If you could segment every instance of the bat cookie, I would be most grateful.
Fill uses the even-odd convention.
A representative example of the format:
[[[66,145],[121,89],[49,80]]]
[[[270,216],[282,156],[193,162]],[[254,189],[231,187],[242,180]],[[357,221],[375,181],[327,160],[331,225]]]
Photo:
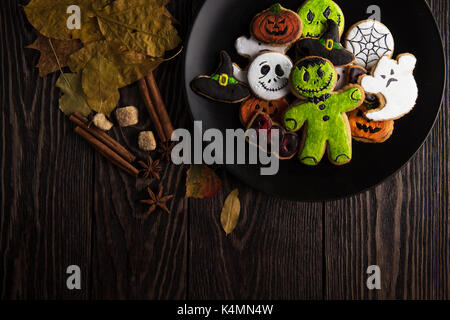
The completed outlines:
[[[207,98],[215,101],[227,103],[239,103],[249,98],[251,94],[250,90],[246,84],[240,82],[233,77],[233,65],[230,56],[225,51],[221,51],[220,55],[221,57],[221,61],[218,69],[212,76],[200,75],[191,81],[191,87],[194,92]]]
[[[272,6],[268,9],[260,13],[254,17],[251,23],[250,32],[254,38],[263,43],[274,46],[287,46],[297,41],[301,36],[303,28],[303,23],[299,16],[293,11],[284,8],[278,3]]]
[[[383,24],[375,20],[363,20],[352,26],[347,33],[345,39],[345,45],[346,49],[353,53],[356,59],[356,63],[369,71],[378,61],[382,57],[386,55],[392,57],[394,49],[394,40],[392,35],[388,28]]]
[[[380,106],[377,110],[371,110],[365,115],[368,119],[377,121],[386,120],[395,120],[400,118],[409,113],[415,106],[418,95],[418,89],[416,81],[413,74],[417,60],[415,56],[408,53],[398,55],[397,60],[391,59],[387,56],[382,57],[372,70],[371,75],[362,76],[360,81],[361,85],[366,92],[378,95]]]
[[[327,30],[327,20],[331,19],[337,24],[340,36],[343,34],[345,21],[342,9],[334,2],[330,0],[306,0],[297,12],[303,22],[303,31],[302,38],[315,37],[319,37]]]
[[[359,85],[351,85],[344,87],[341,91],[333,92],[337,79],[337,73],[330,61],[319,57],[307,57],[296,63],[290,77],[290,85],[293,93],[300,97],[306,97],[309,101],[296,103],[284,114],[283,123],[287,130],[295,132],[304,127],[301,147],[299,153],[300,163],[313,166],[318,165],[327,149],[328,157],[334,165],[344,165],[352,160],[352,137],[346,113],[360,106],[364,100],[364,92]]]

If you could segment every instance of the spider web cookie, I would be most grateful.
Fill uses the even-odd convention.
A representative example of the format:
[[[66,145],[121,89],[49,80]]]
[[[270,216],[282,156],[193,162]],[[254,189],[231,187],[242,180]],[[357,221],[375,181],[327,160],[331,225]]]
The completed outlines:
[[[365,20],[360,22],[359,22],[351,27],[348,32],[345,39],[345,45],[346,49],[352,52],[356,59],[356,63],[364,68],[369,69],[374,65],[385,55],[391,58],[394,50],[394,40],[392,35],[388,28],[383,24],[375,20]]]

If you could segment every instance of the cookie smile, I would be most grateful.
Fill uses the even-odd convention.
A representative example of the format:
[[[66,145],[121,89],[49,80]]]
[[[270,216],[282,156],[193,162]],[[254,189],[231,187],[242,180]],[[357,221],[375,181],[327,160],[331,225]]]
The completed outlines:
[[[326,85],[319,89],[304,89],[298,85],[297,84],[297,89],[303,92],[308,93],[318,93],[328,88],[331,83],[333,79],[333,74],[330,74],[329,80],[328,81]]]
[[[271,88],[267,87],[267,86],[264,82],[260,81],[258,82],[266,91],[273,92],[277,92],[282,90],[287,87],[288,83],[288,80],[286,79],[284,79],[284,82],[282,86],[278,88]]]
[[[392,79],[389,79],[387,83],[386,88],[388,88],[392,82],[398,82],[398,80],[394,78],[390,78]]]

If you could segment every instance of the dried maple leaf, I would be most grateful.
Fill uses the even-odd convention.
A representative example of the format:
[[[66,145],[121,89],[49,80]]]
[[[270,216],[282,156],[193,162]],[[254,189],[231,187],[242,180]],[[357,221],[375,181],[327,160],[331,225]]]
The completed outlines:
[[[209,198],[214,196],[218,194],[222,187],[222,182],[215,172],[211,169],[205,165],[191,165],[191,166],[187,173],[186,188],[186,198]]]
[[[234,230],[237,225],[240,214],[241,207],[240,205],[240,201],[238,197],[239,192],[238,189],[234,189],[228,196],[225,201],[224,206],[221,213],[220,218],[222,226],[228,236]]]
[[[38,65],[37,66],[40,72],[39,75],[43,77],[49,74],[57,71],[61,68],[66,66],[70,55],[82,48],[82,43],[78,40],[61,40],[51,39],[46,37],[42,35],[39,35],[35,42],[26,47],[28,48],[37,50],[41,53]]]
[[[163,169],[162,165],[160,164],[160,160],[156,160],[154,161],[149,155],[146,162],[142,161],[138,162],[141,167],[142,167],[141,173],[143,178],[147,179],[149,179],[147,178],[160,180],[160,173]]]
[[[149,199],[140,201],[141,203],[146,204],[150,206],[145,215],[137,217],[140,218],[146,218],[151,214],[158,208],[159,208],[170,214],[170,210],[167,207],[166,202],[170,200],[175,196],[171,195],[167,195],[163,196],[163,187],[161,186],[160,185],[158,194],[156,194],[152,191],[150,187],[148,187],[147,191],[149,195]]]
[[[59,87],[64,94],[59,100],[59,107],[65,114],[69,116],[76,112],[83,114],[84,116],[88,116],[92,111],[87,103],[86,98],[82,89],[81,84],[81,74],[66,74],[61,74],[56,83],[56,86]]]

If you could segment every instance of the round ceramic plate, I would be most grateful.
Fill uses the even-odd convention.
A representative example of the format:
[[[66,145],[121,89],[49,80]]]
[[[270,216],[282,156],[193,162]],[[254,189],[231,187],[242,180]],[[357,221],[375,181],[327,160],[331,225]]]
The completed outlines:
[[[287,199],[303,201],[319,201],[335,199],[356,194],[380,183],[404,166],[419,149],[432,129],[441,105],[446,76],[442,41],[434,18],[426,2],[421,0],[336,0],[346,16],[346,29],[357,22],[369,18],[368,7],[375,5],[379,7],[382,21],[392,31],[395,41],[395,55],[408,52],[414,54],[418,58],[415,74],[419,89],[419,96],[416,106],[412,112],[396,122],[393,137],[383,144],[366,144],[357,142],[353,142],[353,160],[347,165],[339,167],[330,164],[326,156],[317,167],[310,167],[300,164],[297,158],[280,162],[280,170],[276,176],[261,176],[259,165],[226,165],[229,171],[247,184],[261,191]],[[231,105],[210,101],[195,94],[190,87],[190,82],[196,75],[213,73],[217,67],[220,50],[226,50],[236,62],[243,66],[247,63],[246,59],[238,56],[234,48],[235,39],[242,35],[248,35],[250,22],[253,16],[273,4],[275,0],[206,0],[192,28],[187,47],[185,66],[185,85],[190,109],[194,120],[203,122],[203,129],[217,128],[223,131],[228,128],[241,128],[239,117],[239,105]],[[303,1],[278,1],[286,8],[297,10]]]

